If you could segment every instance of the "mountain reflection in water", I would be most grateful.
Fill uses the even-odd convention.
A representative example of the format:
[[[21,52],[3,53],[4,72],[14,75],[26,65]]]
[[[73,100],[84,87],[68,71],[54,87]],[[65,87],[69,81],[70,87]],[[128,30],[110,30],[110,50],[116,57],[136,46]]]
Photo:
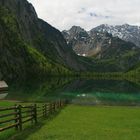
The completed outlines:
[[[31,82],[19,84],[15,84],[10,86],[9,94],[4,98],[7,100],[16,100],[30,102],[43,102],[61,99],[67,99],[72,103],[76,104],[93,105],[139,105],[140,103],[140,85],[132,82],[120,80],[109,80],[79,79],[74,79],[68,78],[70,79],[64,78],[49,78],[48,80],[41,82]]]

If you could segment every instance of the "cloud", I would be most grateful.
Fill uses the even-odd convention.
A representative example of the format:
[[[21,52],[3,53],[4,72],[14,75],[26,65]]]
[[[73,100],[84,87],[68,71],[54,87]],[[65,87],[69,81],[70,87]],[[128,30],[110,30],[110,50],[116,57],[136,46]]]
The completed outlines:
[[[55,27],[61,30],[68,29],[73,25],[77,25],[82,27],[88,30],[92,28],[101,24],[110,24],[114,25],[118,24],[122,24],[126,23],[136,25],[140,25],[140,10],[139,6],[140,4],[140,0],[60,0],[29,0],[34,6],[37,12],[39,17],[43,19]]]
[[[114,18],[111,16],[99,14],[92,12],[91,13],[90,11],[89,16],[96,18],[103,18],[107,19],[110,18]]]
[[[78,12],[80,14],[86,12],[86,9],[85,8],[81,8]]]
[[[88,14],[92,17],[99,17],[101,16],[96,14],[96,13],[91,12]]]

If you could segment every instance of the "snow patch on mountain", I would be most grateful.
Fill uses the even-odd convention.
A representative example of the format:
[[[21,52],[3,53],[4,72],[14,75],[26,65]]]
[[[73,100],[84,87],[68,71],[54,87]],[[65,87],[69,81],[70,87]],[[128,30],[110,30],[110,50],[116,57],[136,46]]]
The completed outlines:
[[[111,34],[115,37],[119,37],[119,38],[124,40],[130,42],[134,43],[136,46],[140,47],[140,27],[138,26],[134,26],[126,24],[122,25],[118,25],[114,26],[105,24],[103,24],[97,27],[92,29],[89,33],[94,31],[103,32],[107,32]]]

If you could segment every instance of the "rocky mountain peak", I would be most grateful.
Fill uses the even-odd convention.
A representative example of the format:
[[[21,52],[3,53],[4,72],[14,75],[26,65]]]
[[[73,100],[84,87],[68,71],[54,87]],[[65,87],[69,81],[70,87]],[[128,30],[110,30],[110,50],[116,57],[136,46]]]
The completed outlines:
[[[74,34],[82,32],[85,32],[85,30],[79,26],[72,26],[72,27],[69,31],[69,32]]]
[[[88,32],[85,31],[87,30],[85,30],[79,26],[71,26],[73,27],[69,30],[64,30],[62,33],[66,40],[68,45],[70,46],[72,46],[68,44],[72,41],[70,40],[73,40],[78,41],[76,40],[86,41],[89,37]]]
[[[107,32],[111,34],[115,37],[119,37],[120,39],[134,43],[136,46],[140,47],[140,27],[138,26],[134,26],[127,24],[113,26],[111,25],[103,24],[101,25],[96,27],[89,31],[91,32],[96,31],[103,32]]]
[[[70,30],[64,32],[67,33],[65,32],[69,33],[67,35],[63,33],[64,36],[67,41],[68,45],[72,47],[73,49],[78,55],[91,57],[106,58],[111,58],[112,56],[117,57],[124,53],[127,50],[132,50],[136,48],[137,48],[134,44],[129,42],[129,43],[119,38],[119,36],[113,36],[111,31],[116,27],[114,26],[103,24],[93,29],[88,32],[83,29],[79,27],[78,28],[79,30],[77,31],[77,29],[76,27],[72,28],[74,30]],[[126,27],[130,25],[124,25]],[[114,54],[113,53],[110,52],[114,52]],[[74,32],[76,31],[78,32]],[[118,30],[119,32],[119,29]]]

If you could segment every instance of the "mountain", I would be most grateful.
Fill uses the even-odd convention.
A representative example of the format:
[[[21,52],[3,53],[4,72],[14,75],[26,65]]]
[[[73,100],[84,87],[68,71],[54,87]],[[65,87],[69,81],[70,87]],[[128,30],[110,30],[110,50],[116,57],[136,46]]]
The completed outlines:
[[[125,41],[117,37],[115,37],[107,32],[103,32],[94,30],[92,30],[88,32],[78,26],[73,26],[70,30],[66,31],[66,30],[62,32],[62,33],[66,40],[69,47],[73,49],[77,54],[81,56],[85,56],[92,60],[93,64],[94,70],[100,72],[107,72],[112,71],[110,72],[117,71],[127,71],[136,65],[140,60],[140,49],[134,44],[130,42]]]
[[[43,20],[39,19],[34,8],[28,1],[24,0],[0,0],[0,79],[21,79],[25,78],[29,76],[31,77],[35,77],[39,76],[43,74],[52,75],[68,74],[72,71],[84,71],[91,67],[91,64],[83,58],[79,57],[74,53],[72,49],[68,47],[66,42],[61,33],[61,32],[56,29]]]
[[[133,43],[129,43],[111,35],[111,34],[91,31],[91,33],[87,32],[79,27],[74,26],[71,30],[62,33],[41,19],[39,19],[33,6],[26,0],[0,0],[0,80],[13,80],[13,81],[18,79],[22,80],[28,78],[42,78],[46,76],[62,76],[74,74],[80,72],[125,72],[134,67],[140,59],[139,50]],[[87,57],[78,56],[78,54],[85,56],[91,56]],[[66,37],[64,39],[63,35]],[[75,51],[74,53],[73,48]]]
[[[66,40],[69,47],[72,48],[73,48],[73,49],[77,54],[82,55],[86,53],[86,50],[84,49],[87,49],[89,45],[90,44],[86,44],[87,42],[90,38],[88,34],[85,30],[78,26],[74,26],[68,31],[66,31],[66,30],[62,32],[63,35]]]
[[[126,24],[122,25],[117,25],[115,26],[104,24],[101,25],[92,29],[90,32],[94,31],[103,32],[107,32],[111,34],[115,37],[118,37],[123,40],[134,43],[136,46],[140,47],[140,26],[134,26]]]
[[[67,42],[70,48],[71,46],[75,52],[79,55],[81,55],[91,57],[93,56],[94,57],[106,59],[109,58],[117,58],[124,54],[128,51],[135,51],[139,48],[136,45],[130,42],[127,42],[117,37],[113,37],[112,34],[110,34],[107,32],[92,30],[89,32],[88,32],[83,29],[79,27],[73,26],[70,30],[66,31],[62,31],[63,35],[67,41]]]
[[[140,48],[140,26],[136,26],[128,25],[128,24],[112,26],[112,25],[103,24],[99,26],[94,28],[88,32],[90,32],[90,33],[94,32],[98,32],[105,33],[105,32],[109,33],[113,35],[113,37],[117,37],[127,42],[131,42],[135,44],[138,48]],[[130,61],[127,61],[127,63],[128,65],[128,62],[130,63],[132,67],[129,69],[131,74],[133,74],[137,75],[139,74],[135,74],[140,72],[140,65],[139,60],[140,62],[140,57],[139,57],[140,55],[139,50],[140,49],[136,49],[135,54],[134,51],[129,51],[129,53],[126,53],[127,58],[125,56],[125,58],[123,57],[124,62],[127,60],[129,60],[130,60],[130,56],[131,56],[131,61]],[[123,64],[127,64],[125,63],[123,63]],[[138,76],[137,77],[138,79]]]

